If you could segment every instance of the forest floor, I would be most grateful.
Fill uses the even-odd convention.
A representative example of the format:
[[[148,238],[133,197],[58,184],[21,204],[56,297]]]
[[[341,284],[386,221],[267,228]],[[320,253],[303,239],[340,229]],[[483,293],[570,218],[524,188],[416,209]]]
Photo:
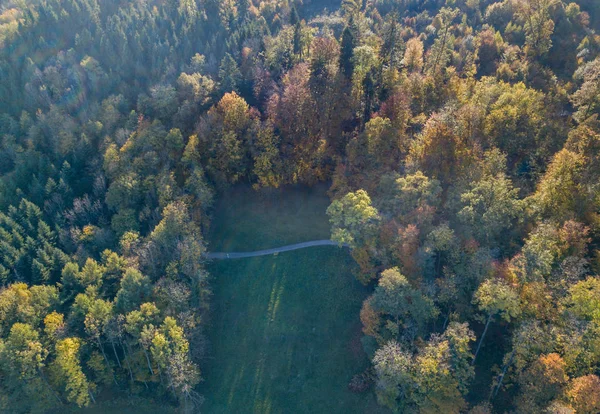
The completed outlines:
[[[369,413],[385,412],[376,403],[374,393],[354,394],[346,388],[352,376],[369,365],[360,343],[361,333],[359,310],[368,290],[357,282],[352,275],[353,262],[347,250],[334,246],[318,246],[266,256],[227,261],[215,261],[207,267],[212,276],[212,314],[207,334],[210,344],[200,392],[207,398],[202,411],[208,413]],[[218,203],[210,237],[209,251],[252,251],[329,237],[329,225],[325,212],[329,203],[324,187],[309,189],[297,188],[257,193],[247,188],[234,188]]]

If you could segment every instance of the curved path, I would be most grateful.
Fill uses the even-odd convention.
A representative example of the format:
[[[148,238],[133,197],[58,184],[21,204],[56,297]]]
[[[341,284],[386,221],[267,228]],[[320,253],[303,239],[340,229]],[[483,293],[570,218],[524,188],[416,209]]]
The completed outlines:
[[[233,259],[253,257],[268,255],[283,252],[301,249],[309,247],[331,245],[338,246],[338,243],[330,240],[317,240],[315,241],[310,241],[269,249],[250,252],[233,252],[229,253],[225,252],[215,252],[206,254],[206,258],[211,259]],[[342,246],[347,247],[347,244]]]

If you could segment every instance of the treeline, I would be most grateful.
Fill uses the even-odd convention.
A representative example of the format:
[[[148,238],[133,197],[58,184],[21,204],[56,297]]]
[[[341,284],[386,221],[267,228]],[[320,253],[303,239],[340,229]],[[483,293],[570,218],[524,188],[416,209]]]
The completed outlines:
[[[598,257],[600,104],[600,3],[593,0],[468,0],[344,0],[339,4],[317,1],[188,0],[135,2],[83,0],[9,1],[0,7],[0,322],[0,405],[19,412],[42,411],[67,404],[86,406],[108,390],[196,409],[203,399],[195,391],[207,341],[202,334],[211,294],[202,258],[214,194],[242,181],[258,188],[331,180],[333,239],[352,245],[360,280],[375,287],[361,309],[365,349],[373,359],[373,368],[351,381],[354,390],[375,389],[381,403],[401,412],[462,412],[490,412],[493,407],[520,412],[598,412],[600,402],[588,397],[600,389],[598,352],[600,272]],[[477,365],[495,377],[488,397],[468,399]],[[486,356],[486,336],[490,328],[505,338],[503,361]]]

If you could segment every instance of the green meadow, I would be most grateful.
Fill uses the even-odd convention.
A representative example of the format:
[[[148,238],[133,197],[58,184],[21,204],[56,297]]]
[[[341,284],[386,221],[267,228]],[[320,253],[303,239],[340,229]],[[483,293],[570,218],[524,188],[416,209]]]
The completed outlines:
[[[352,376],[369,365],[361,346],[360,306],[368,291],[352,277],[353,262],[347,250],[332,246],[324,246],[254,258],[212,262],[209,266],[213,290],[211,318],[207,334],[210,342],[209,353],[204,368],[201,391],[207,400],[201,410],[208,413],[372,413],[381,412],[372,393],[353,394],[346,387]],[[329,202],[323,186],[311,189],[296,188],[261,193],[240,187],[219,201],[212,227],[209,251],[248,251],[329,237],[329,227],[325,211]]]

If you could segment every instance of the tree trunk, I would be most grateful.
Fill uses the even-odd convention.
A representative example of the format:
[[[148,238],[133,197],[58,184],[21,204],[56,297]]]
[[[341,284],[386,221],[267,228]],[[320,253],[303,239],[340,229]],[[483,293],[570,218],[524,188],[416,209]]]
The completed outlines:
[[[162,374],[160,367],[158,367],[159,378],[161,386],[162,385],[164,385]]]
[[[130,363],[131,356],[131,352],[129,348],[129,344],[124,345],[122,339],[120,338],[119,340],[121,344],[121,346],[124,352],[125,361],[126,361],[131,381],[133,382],[134,380]]]
[[[53,395],[59,403],[61,405],[65,404],[62,401],[59,396],[53,388],[49,383],[45,375],[41,369],[42,368],[38,368],[38,372],[41,378]]]
[[[488,317],[485,327],[479,342],[475,353],[472,361],[472,365],[474,365],[478,354],[480,350],[481,344],[482,344],[488,329],[490,323],[492,318],[492,314],[491,313]]]
[[[498,383],[494,391],[493,390],[493,395],[490,396],[490,400],[496,397],[498,392],[501,387],[503,380],[504,377],[509,367],[512,363],[515,353],[516,349],[513,348],[513,350],[510,357],[508,362],[504,365],[503,370],[498,379]]]
[[[148,367],[152,375],[154,375],[154,372],[151,366],[150,360],[147,352],[145,348],[142,347],[145,356],[147,361]]]
[[[442,46],[440,52],[436,56],[432,70],[433,74],[435,75],[435,74],[439,60],[441,56],[444,52],[445,51],[447,34],[449,30],[449,26],[448,28],[447,26],[442,39]]]
[[[115,385],[119,385],[117,381],[113,371],[111,367],[111,365],[104,350],[101,342],[99,338],[97,338],[97,343],[101,351],[107,365],[107,366],[111,371]]]
[[[450,314],[451,314],[451,310],[449,310],[445,318],[443,325],[442,331],[445,331],[449,318]]]
[[[122,366],[117,352],[116,349],[114,341],[111,340],[111,342],[112,348],[118,364],[119,368],[122,368]]]
[[[91,399],[94,404],[96,403],[95,399],[91,391],[91,390],[88,389],[88,393]]]

